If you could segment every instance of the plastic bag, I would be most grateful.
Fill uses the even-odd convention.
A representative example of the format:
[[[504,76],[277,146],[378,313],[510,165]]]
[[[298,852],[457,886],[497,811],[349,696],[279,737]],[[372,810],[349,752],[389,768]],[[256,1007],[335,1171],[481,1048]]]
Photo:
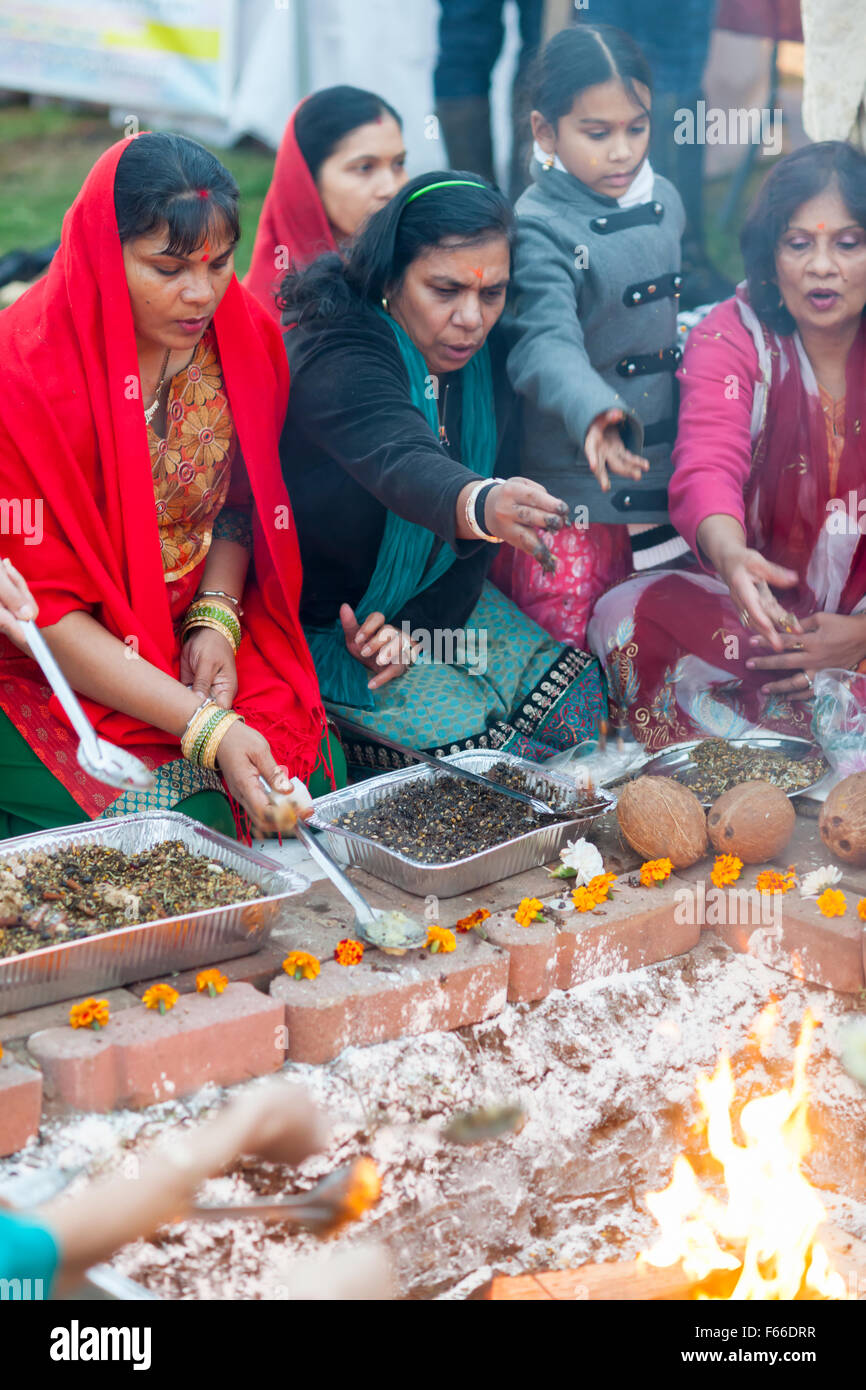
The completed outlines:
[[[814,703],[812,732],[833,772],[837,781],[853,773],[866,770],[866,675],[842,669],[827,669],[816,672],[814,679]]]

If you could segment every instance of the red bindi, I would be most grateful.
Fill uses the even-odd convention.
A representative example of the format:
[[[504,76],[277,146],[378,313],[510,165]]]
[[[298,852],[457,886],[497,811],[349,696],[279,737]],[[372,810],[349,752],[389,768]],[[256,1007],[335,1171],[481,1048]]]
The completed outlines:
[[[208,240],[206,239],[204,243],[204,253],[201,259],[203,263],[204,262],[208,261],[210,254],[210,249]]]

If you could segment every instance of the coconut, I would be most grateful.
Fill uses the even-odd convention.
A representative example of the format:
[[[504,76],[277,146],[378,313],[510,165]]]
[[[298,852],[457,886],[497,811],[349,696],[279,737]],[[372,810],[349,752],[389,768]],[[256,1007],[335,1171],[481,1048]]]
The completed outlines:
[[[716,852],[733,854],[748,864],[767,862],[781,852],[790,840],[797,819],[791,800],[781,788],[767,781],[750,781],[735,785],[724,792],[712,805],[707,817],[709,838]]]
[[[687,788],[672,778],[643,776],[627,784],[619,793],[617,816],[621,830],[629,845],[646,859],[668,857],[676,869],[692,866],[707,852],[706,816],[698,798]]]
[[[845,863],[860,866],[866,865],[866,772],[858,772],[844,778],[829,794],[822,807],[819,818],[819,828],[822,839],[834,856]]]

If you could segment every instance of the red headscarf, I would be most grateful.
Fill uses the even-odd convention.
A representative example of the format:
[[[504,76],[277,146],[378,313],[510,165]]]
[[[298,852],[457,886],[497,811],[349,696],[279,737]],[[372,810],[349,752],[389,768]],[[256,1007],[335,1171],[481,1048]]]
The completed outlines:
[[[123,139],[100,156],[64,219],[60,246],[45,277],[0,315],[3,390],[0,394],[0,497],[42,500],[43,539],[31,546],[22,535],[3,536],[2,545],[28,582],[40,606],[39,625],[50,626],[71,610],[86,609],[153,665],[177,677],[179,654],[163,572],[133,322],[114,207],[115,170],[129,141]],[[325,720],[313,663],[297,616],[302,572],[296,533],[276,448],[288,398],[288,369],[280,335],[255,301],[233,277],[213,320],[227,395],[255,503],[254,568],[244,598],[244,640],[238,654],[238,711],[267,737],[278,762],[305,781],[318,762]],[[178,739],[119,712],[84,701],[100,735],[162,763],[179,757]],[[21,710],[40,703],[41,674],[7,647],[0,660],[0,705],[27,735]],[[40,729],[34,748],[88,814],[95,815],[114,799],[111,790],[80,773],[71,758],[50,756],[56,728]],[[62,734],[66,718],[53,698],[48,707]]]
[[[243,282],[278,324],[281,316],[274,299],[284,274],[292,267],[303,268],[324,252],[337,249],[315,182],[298,144],[295,132],[295,121],[300,105],[290,116],[276,159],[272,180],[264,202],[254,245],[250,269]]]

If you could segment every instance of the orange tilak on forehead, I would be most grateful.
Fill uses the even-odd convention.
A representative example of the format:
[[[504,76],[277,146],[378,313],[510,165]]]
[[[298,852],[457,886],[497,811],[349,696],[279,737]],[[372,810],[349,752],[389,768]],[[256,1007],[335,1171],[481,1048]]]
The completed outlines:
[[[206,238],[204,242],[204,252],[201,258],[201,260],[203,263],[208,261],[210,256],[210,249],[209,240]]]

